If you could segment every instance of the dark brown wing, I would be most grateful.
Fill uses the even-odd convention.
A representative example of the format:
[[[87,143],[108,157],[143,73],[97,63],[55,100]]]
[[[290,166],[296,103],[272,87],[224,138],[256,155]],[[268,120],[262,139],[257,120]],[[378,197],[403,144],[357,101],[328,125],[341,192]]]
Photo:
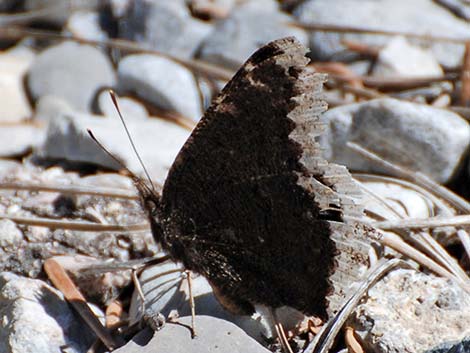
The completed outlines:
[[[320,156],[320,150],[314,139],[322,130],[317,117],[327,108],[319,95],[326,76],[309,72],[305,67],[308,61],[305,57],[306,50],[295,38],[285,38],[268,44],[254,53],[223,90],[201,120],[175,160],[164,186],[158,217],[163,230],[162,244],[176,260],[182,261],[186,267],[207,277],[220,294],[246,312],[252,311],[254,304],[263,304],[273,307],[288,305],[309,314],[326,317],[327,295],[333,294],[329,277],[334,274],[337,251],[331,221],[342,222],[344,198],[333,190],[336,186],[348,188],[351,178],[344,169],[332,169]],[[355,206],[351,203],[350,212],[355,213]]]

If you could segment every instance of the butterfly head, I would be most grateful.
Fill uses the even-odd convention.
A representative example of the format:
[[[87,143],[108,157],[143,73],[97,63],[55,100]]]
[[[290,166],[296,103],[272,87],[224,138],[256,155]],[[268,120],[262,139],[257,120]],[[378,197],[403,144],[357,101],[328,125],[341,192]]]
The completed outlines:
[[[159,218],[158,213],[161,206],[161,194],[155,189],[154,185],[151,185],[142,179],[136,176],[133,176],[134,184],[138,191],[140,197],[140,201],[143,208],[147,214],[151,227],[152,233],[156,241],[160,243],[162,236],[163,232]]]

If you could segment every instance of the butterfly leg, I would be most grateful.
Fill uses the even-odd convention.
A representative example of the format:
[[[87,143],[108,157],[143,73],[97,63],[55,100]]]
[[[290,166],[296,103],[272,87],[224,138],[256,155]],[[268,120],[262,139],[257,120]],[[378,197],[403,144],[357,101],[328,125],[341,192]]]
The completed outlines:
[[[197,336],[196,332],[195,315],[196,317],[195,309],[195,305],[193,293],[192,288],[192,281],[191,272],[188,270],[185,271],[188,283],[189,301],[191,313],[191,335],[193,339]]]

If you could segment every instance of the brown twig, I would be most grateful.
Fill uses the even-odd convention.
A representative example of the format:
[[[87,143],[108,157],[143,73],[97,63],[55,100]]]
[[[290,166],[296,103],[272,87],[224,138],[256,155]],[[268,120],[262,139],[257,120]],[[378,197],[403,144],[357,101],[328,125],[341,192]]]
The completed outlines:
[[[121,301],[117,300],[113,300],[111,304],[107,306],[105,314],[105,319],[106,327],[111,329],[117,327],[120,323],[122,321],[122,317],[124,313],[123,305]]]
[[[467,292],[470,293],[470,286],[469,282],[465,280],[460,277],[455,275],[447,270],[447,269],[430,258],[429,257],[405,242],[397,235],[392,233],[383,233],[380,239],[380,243],[402,254],[415,261],[422,266],[426,267],[440,276],[446,278],[456,280],[459,285]]]
[[[62,292],[67,300],[77,311],[83,319],[102,341],[108,349],[112,350],[124,344],[124,342],[112,336],[106,327],[103,326],[99,320],[90,309],[84,297],[67,274],[64,268],[58,261],[53,258],[51,258],[45,261],[44,266],[45,271],[53,284],[57,288]]]
[[[18,224],[33,226],[47,227],[51,229],[63,229],[87,232],[118,232],[149,231],[149,225],[145,223],[139,224],[122,225],[114,224],[102,224],[89,222],[62,220],[50,220],[52,219],[33,217],[35,218],[23,217],[18,217],[2,214],[0,214],[0,219],[8,219]]]
[[[355,335],[355,332],[353,328],[349,326],[348,325],[345,329],[345,341],[348,349],[348,353],[364,353],[364,351],[361,345],[357,339]]]
[[[378,91],[367,88],[362,88],[354,87],[348,84],[338,84],[338,88],[339,88],[346,92],[351,93],[363,98],[370,99],[382,98],[387,97],[386,95],[379,92]]]
[[[468,121],[470,121],[470,107],[456,106],[455,105],[447,108],[449,110],[455,113],[460,115],[460,116]]]
[[[457,38],[453,37],[411,33],[402,31],[365,28],[357,26],[348,26],[325,24],[310,24],[298,22],[288,22],[287,25],[311,31],[316,31],[340,33],[349,33],[370,34],[377,35],[400,36],[436,42],[435,41],[459,44],[463,44],[469,40],[470,38]]]
[[[363,87],[362,81],[360,76],[356,75],[350,68],[343,63],[337,62],[317,62],[310,64],[316,71],[326,73],[331,77],[349,83],[352,87],[359,88]]]
[[[370,57],[375,58],[379,55],[380,49],[380,48],[363,43],[361,43],[349,40],[343,39],[341,42],[348,50],[353,51],[359,54]]]
[[[304,353],[327,353],[331,347],[341,328],[344,324],[349,316],[365,293],[387,273],[398,267],[410,268],[411,264],[399,259],[390,259],[392,260],[381,261],[375,265],[369,272],[367,276],[361,283],[359,287],[354,290],[354,294],[347,301],[333,319],[329,320],[322,328],[320,332],[304,351]]]
[[[66,11],[68,6],[60,6],[66,4],[58,2],[55,6],[51,6],[41,9],[24,12],[9,14],[0,14],[0,27],[5,26],[9,26],[21,24],[26,23],[43,18],[46,18],[52,15],[62,14]]]
[[[372,76],[348,75],[340,74],[336,72],[326,71],[330,75],[328,77],[345,82],[351,81],[352,79],[359,80],[367,87],[372,88],[390,91],[393,90],[404,90],[423,87],[435,83],[447,81],[457,81],[461,77],[455,73],[450,73],[438,76],[422,77],[376,77]],[[314,66],[318,68],[320,72],[323,67],[315,63]]]
[[[35,30],[18,27],[0,27],[0,38],[9,39],[15,39],[27,37],[31,37],[40,39],[61,40],[70,40],[80,43],[117,49],[127,52],[135,52],[152,54],[164,57],[180,64],[195,72],[222,80],[226,81],[230,80],[233,75],[232,71],[225,69],[209,63],[194,59],[192,60],[187,60],[166,54],[149,48],[131,41],[121,39],[95,40],[86,39],[70,35],[44,30]]]
[[[461,76],[461,82],[462,82],[460,98],[460,105],[469,107],[470,103],[470,41],[465,43],[465,53],[464,55]]]
[[[54,192],[78,195],[87,195],[116,198],[138,200],[139,198],[135,191],[129,190],[109,188],[72,185],[54,185],[45,183],[37,184],[20,183],[0,182],[0,189],[9,190],[22,190],[40,192]]]

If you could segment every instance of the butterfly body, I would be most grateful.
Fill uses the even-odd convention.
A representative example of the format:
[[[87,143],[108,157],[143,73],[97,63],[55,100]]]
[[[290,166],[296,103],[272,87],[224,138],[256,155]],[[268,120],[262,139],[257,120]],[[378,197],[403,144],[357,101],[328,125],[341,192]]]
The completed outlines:
[[[268,44],[256,52],[236,74],[207,111],[181,150],[169,172],[161,196],[139,186],[144,206],[148,210],[153,233],[156,239],[169,254],[187,268],[205,276],[219,297],[225,298],[225,306],[235,311],[246,314],[252,313],[256,304],[263,304],[273,308],[289,306],[311,315],[327,318],[329,298],[336,290],[332,280],[344,249],[335,239],[341,231],[354,227],[361,233],[361,227],[347,225],[343,218],[344,213],[360,213],[355,204],[334,189],[351,189],[351,178],[344,168],[331,166],[323,160],[315,138],[322,131],[318,116],[327,108],[319,95],[325,76],[306,70],[305,49],[293,38],[285,38]]]

